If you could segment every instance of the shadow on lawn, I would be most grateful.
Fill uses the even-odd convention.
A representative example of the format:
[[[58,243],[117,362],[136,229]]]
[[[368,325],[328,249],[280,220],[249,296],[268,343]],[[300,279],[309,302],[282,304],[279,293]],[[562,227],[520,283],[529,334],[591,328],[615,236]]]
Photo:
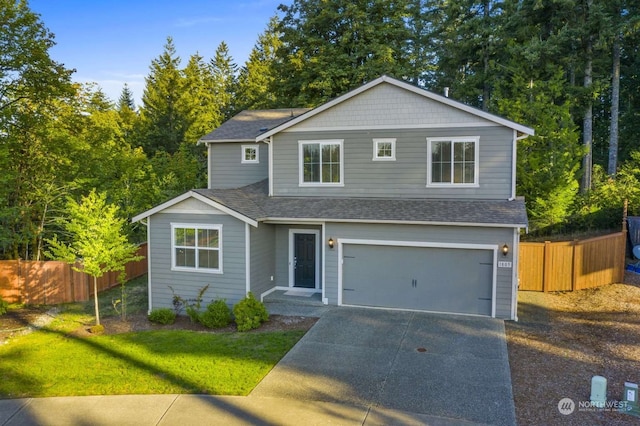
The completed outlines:
[[[92,338],[84,338],[47,327],[35,327],[26,321],[23,326],[36,328],[39,332],[53,334],[67,339],[71,339],[80,344],[84,345],[125,362],[130,366],[147,372],[185,390],[189,394],[202,394],[201,386],[178,375],[162,369],[123,353],[112,347],[102,344]],[[263,419],[243,409],[218,398],[203,395],[200,399],[234,417],[243,422],[250,424],[266,424]],[[44,383],[36,383],[34,379],[27,374],[21,374],[15,371],[8,371],[2,366],[7,364],[0,362],[0,383],[10,378],[15,382],[19,382],[27,386],[44,386]],[[14,350],[4,355],[0,358],[19,360],[24,357],[24,350]],[[176,347],[174,352],[183,351],[195,351],[212,354],[211,352],[206,352],[206,348],[194,348]],[[45,419],[30,418],[28,424],[40,424]],[[248,352],[246,358],[250,359],[254,358]],[[141,343],[134,339],[128,339],[135,343]],[[5,393],[5,397],[16,398]],[[60,366],[60,368],[68,368],[72,366]],[[25,364],[25,370],[31,367]],[[0,392],[2,387],[0,384]]]
[[[591,378],[595,375],[604,376],[608,381],[607,401],[617,401],[622,400],[624,381],[640,382],[640,313],[602,309],[591,312],[544,306],[533,298],[535,303],[529,301],[519,302],[519,322],[506,322],[511,373],[518,425],[552,424],[582,425],[587,424],[618,425],[637,424],[638,418],[612,410],[597,411],[578,407],[580,402],[589,402]],[[561,415],[557,405],[562,398],[571,398],[576,404],[575,411],[569,415]],[[543,296],[536,295],[541,301]]]

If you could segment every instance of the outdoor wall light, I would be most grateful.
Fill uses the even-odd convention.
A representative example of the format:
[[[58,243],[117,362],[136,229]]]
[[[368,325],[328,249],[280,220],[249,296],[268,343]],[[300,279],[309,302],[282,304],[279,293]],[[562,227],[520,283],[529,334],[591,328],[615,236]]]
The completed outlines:
[[[329,248],[333,249],[334,247],[334,240],[330,237],[328,241],[328,244]]]
[[[503,256],[507,256],[509,252],[509,248],[507,244],[505,243],[502,247],[502,252]]]

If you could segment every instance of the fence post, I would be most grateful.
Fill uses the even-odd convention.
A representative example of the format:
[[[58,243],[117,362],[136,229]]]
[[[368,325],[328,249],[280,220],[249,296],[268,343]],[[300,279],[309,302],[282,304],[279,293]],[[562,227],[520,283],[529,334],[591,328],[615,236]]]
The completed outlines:
[[[550,268],[548,264],[550,257],[549,253],[551,245],[551,241],[545,241],[543,260],[543,280],[542,291],[547,292],[548,287],[550,278],[549,276],[550,272]]]
[[[572,263],[571,286],[571,291],[574,291],[576,288],[577,279],[578,277],[579,265],[576,264],[580,261],[576,253],[576,248],[579,244],[579,240],[574,239],[572,243]]]

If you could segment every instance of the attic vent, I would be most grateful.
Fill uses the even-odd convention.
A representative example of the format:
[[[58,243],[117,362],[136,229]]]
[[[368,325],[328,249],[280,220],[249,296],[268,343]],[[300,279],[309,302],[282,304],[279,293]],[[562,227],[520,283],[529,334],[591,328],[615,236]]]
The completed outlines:
[[[268,130],[268,127],[263,127],[259,129],[260,132],[264,132]]]

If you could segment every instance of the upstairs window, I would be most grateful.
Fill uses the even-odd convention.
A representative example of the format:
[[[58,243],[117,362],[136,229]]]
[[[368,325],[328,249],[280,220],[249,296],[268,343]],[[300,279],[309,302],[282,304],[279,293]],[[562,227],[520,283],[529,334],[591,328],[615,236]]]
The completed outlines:
[[[395,148],[396,138],[385,138],[383,139],[373,139],[373,161],[395,161]]]
[[[257,145],[242,145],[242,154],[241,163],[259,163],[259,150]]]
[[[479,137],[457,137],[455,138],[427,138],[428,152],[428,173],[427,186],[461,186],[473,187],[478,186],[478,151]]]
[[[194,271],[216,273],[222,273],[222,254],[221,241],[222,225],[192,225],[172,224],[172,269],[177,270]]]
[[[343,185],[343,140],[324,140],[322,141],[299,141],[299,182],[300,186],[332,185]]]

